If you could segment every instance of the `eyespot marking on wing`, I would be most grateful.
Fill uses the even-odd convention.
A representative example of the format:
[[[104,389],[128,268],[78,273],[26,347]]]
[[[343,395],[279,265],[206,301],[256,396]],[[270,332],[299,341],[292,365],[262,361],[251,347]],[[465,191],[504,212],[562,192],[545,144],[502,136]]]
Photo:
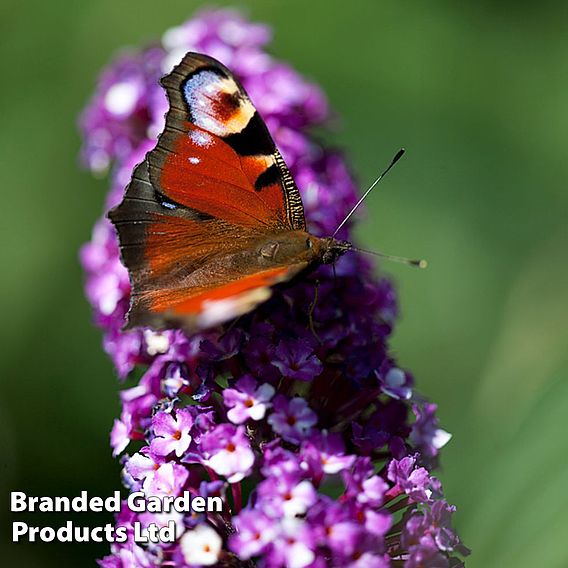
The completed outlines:
[[[204,69],[190,76],[183,86],[183,95],[191,115],[192,121],[198,126],[218,136],[222,137],[241,132],[245,128],[256,111],[252,104],[247,98],[242,96],[240,88],[232,78],[223,76],[214,70]]]

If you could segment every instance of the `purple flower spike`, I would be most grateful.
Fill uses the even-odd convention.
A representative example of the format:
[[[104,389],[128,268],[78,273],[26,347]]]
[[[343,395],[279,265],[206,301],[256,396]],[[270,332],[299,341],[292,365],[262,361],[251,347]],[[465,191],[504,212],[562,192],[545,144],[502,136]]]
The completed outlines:
[[[334,267],[322,266],[283,287],[277,287],[272,298],[235,322],[190,336],[179,330],[122,329],[130,298],[130,281],[120,259],[115,230],[103,216],[80,253],[95,324],[103,330],[103,345],[121,378],[130,384],[120,392],[121,412],[111,429],[112,455],[124,454],[122,480],[129,492],[142,491],[148,496],[220,498],[221,509],[193,512],[135,513],[124,504],[115,524],[126,529],[127,541],[112,543],[109,555],[98,562],[102,568],[141,568],[211,566],[242,568],[405,568],[458,566],[468,552],[450,524],[455,508],[444,500],[441,483],[430,473],[450,435],[437,424],[436,407],[417,392],[412,374],[397,363],[388,343],[398,315],[397,296],[389,278],[376,279],[372,261],[352,252],[342,257]],[[357,186],[341,153],[323,146],[310,132],[310,126],[324,127],[330,111],[322,89],[265,50],[272,36],[269,26],[250,22],[235,10],[206,10],[164,34],[160,43],[121,56],[103,72],[95,93],[81,117],[83,163],[95,173],[110,171],[110,188],[104,207],[118,205],[134,168],[155,145],[169,103],[158,81],[189,51],[207,54],[221,60],[243,84],[270,131],[300,189],[310,233],[329,237],[358,199]],[[135,526],[147,532],[152,523],[177,527],[175,542],[135,542]],[[351,240],[352,219],[341,230],[337,237]]]

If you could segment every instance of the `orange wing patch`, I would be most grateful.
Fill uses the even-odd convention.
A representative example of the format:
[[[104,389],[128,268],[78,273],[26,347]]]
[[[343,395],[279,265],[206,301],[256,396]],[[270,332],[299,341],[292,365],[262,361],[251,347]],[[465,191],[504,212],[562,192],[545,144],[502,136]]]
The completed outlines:
[[[181,288],[169,290],[162,290],[142,294],[137,301],[146,306],[155,317],[162,319],[168,324],[173,323],[181,326],[188,330],[210,327],[235,318],[248,312],[259,304],[267,300],[272,294],[272,288],[275,284],[289,280],[305,268],[307,264],[302,263],[290,266],[284,266],[251,274],[226,283],[204,287]],[[135,314],[137,310],[136,304],[132,309]]]
[[[178,137],[174,143],[173,151],[164,157],[159,181],[160,189],[167,197],[185,206],[238,225],[271,229],[285,229],[288,224],[286,218],[284,197],[280,188],[275,186],[269,191],[256,191],[254,183],[266,168],[266,164],[270,162],[270,156],[250,157],[246,160],[246,169],[237,153],[220,138],[189,123],[185,127],[188,135]],[[254,176],[251,184],[250,176]]]

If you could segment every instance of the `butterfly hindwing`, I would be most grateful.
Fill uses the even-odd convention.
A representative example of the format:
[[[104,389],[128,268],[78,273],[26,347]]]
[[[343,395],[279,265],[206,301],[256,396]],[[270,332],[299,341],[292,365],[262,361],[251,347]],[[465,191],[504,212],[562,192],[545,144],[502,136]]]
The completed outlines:
[[[213,326],[247,313],[259,304],[266,301],[272,294],[272,287],[281,282],[289,280],[307,267],[306,262],[262,271],[252,271],[247,274],[232,275],[231,279],[214,280],[201,286],[181,287],[169,289],[160,289],[144,293],[133,301],[129,314],[128,327],[141,326],[149,326],[154,328],[181,327],[189,331]]]

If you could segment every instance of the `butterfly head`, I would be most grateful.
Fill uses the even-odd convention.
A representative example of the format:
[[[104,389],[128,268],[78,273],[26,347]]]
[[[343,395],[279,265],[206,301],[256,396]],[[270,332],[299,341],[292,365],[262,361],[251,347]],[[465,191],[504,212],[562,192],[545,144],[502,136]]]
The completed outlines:
[[[339,257],[352,248],[352,244],[348,241],[344,241],[338,240],[333,237],[326,237],[328,238],[319,239],[320,247],[320,262],[323,264],[333,264]]]

